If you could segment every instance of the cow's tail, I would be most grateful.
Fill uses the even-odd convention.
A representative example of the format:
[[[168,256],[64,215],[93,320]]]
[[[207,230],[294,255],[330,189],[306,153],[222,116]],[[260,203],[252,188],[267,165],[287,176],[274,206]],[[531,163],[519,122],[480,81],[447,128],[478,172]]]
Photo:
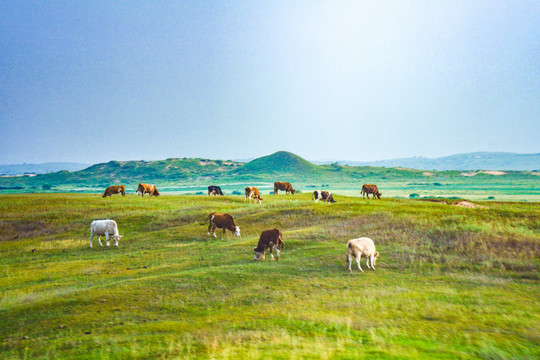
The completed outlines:
[[[210,217],[211,219],[212,214],[210,214],[205,221],[201,222],[197,222],[197,224],[203,226],[201,225],[205,225],[209,223],[210,221]]]
[[[350,261],[349,260],[349,255],[353,255],[351,256],[356,257],[356,254],[352,246],[352,243],[349,242],[347,246],[347,251],[346,262]]]
[[[280,249],[278,245],[278,248],[281,251],[284,247],[284,242],[282,238],[282,237],[281,233],[278,238],[278,244],[281,244],[281,248]]]

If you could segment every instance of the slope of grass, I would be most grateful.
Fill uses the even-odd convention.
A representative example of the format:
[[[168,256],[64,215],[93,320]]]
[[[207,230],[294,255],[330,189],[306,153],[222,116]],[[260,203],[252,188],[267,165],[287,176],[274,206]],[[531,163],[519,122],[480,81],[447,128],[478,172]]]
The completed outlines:
[[[538,280],[540,217],[538,204],[488,202],[485,208],[466,209],[440,203],[385,199],[378,201],[341,197],[336,204],[314,204],[307,194],[291,196],[266,196],[263,205],[245,204],[240,196],[211,197],[204,196],[118,197],[104,199],[95,195],[60,194],[0,196],[0,340],[0,358],[80,358],[84,359],[203,358],[305,358],[314,359],[371,357],[381,358],[499,359],[538,358],[539,325]],[[361,235],[373,238],[381,255],[375,272],[371,271],[347,273],[345,241]],[[285,247],[281,261],[254,262],[252,250],[262,230],[278,226],[284,233]],[[99,218],[115,218],[124,237],[117,248],[88,248],[89,222]],[[212,210],[232,213],[242,230],[242,237],[207,238],[205,226],[199,225]]]
[[[385,197],[402,197],[407,198],[412,194],[416,194],[420,197],[461,197],[477,199],[519,200],[540,201],[540,178],[537,172],[525,172],[511,171],[499,176],[475,172],[473,176],[464,176],[461,171],[424,172],[420,170],[389,168],[340,166],[336,164],[326,165],[315,165],[291,153],[285,152],[279,152],[256,159],[246,164],[232,161],[184,158],[155,161],[114,161],[94,165],[82,171],[72,172],[63,171],[51,174],[38,175],[34,177],[0,177],[0,193],[65,192],[77,192],[102,193],[106,187],[115,184],[124,184],[129,192],[134,192],[139,182],[154,183],[162,192],[199,193],[205,192],[208,185],[221,185],[228,194],[235,192],[243,193],[245,186],[260,186],[262,190],[272,189],[272,184],[276,181],[285,181],[292,182],[296,190],[309,192],[325,187],[345,195],[359,195],[362,184],[369,183],[377,184]]]

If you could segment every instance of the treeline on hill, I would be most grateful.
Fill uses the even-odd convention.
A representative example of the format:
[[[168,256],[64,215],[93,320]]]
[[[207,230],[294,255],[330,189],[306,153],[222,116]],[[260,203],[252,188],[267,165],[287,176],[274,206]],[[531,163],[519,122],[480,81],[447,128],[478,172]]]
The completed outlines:
[[[31,176],[0,177],[0,190],[11,190],[15,192],[38,191],[69,187],[73,188],[82,187],[104,188],[114,184],[123,184],[129,187],[136,187],[139,182],[153,183],[159,186],[188,185],[208,185],[215,183],[247,182],[251,181],[270,182],[281,180],[309,184],[315,181],[323,183],[352,183],[396,181],[415,183],[427,182],[437,184],[447,181],[465,184],[479,182],[490,182],[496,184],[501,182],[501,177],[479,172],[472,176],[463,176],[462,171],[435,171],[429,172],[411,169],[340,165],[336,163],[325,165],[316,165],[294,154],[282,151],[244,163],[228,160],[214,160],[198,158],[173,158],[157,161],[113,161],[93,165],[83,170],[71,172],[67,171]],[[519,182],[524,181],[538,181],[538,173],[529,171],[511,171],[505,173],[505,181]]]

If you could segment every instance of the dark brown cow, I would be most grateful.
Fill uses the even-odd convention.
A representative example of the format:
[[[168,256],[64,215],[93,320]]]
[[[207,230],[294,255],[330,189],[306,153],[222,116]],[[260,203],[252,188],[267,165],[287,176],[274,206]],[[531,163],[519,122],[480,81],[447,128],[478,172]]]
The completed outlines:
[[[364,184],[362,187],[362,191],[363,199],[365,195],[369,200],[369,194],[373,194],[373,198],[377,197],[377,198],[381,199],[381,195],[382,195],[378,190],[377,186],[372,184]]]
[[[313,192],[312,199],[314,199],[316,204],[317,203],[319,199],[320,200],[324,202],[329,202],[333,203],[336,202],[333,198],[333,197],[331,193],[332,192],[324,191],[317,190]]]
[[[249,186],[245,188],[245,196],[244,203],[249,197],[249,202],[251,203],[252,196],[257,202],[258,200],[259,204],[261,203],[263,199],[260,196],[259,190],[255,187],[254,187]]]
[[[151,196],[160,196],[160,194],[155,185],[151,185],[147,184],[139,183],[138,187],[136,191],[139,196],[139,192],[143,197],[145,193],[147,193]]]
[[[274,185],[274,195],[277,195],[278,191],[279,190],[286,191],[286,194],[292,193],[294,196],[295,191],[292,186],[291,183],[285,182],[275,182]]]
[[[254,260],[261,258],[265,261],[265,252],[269,247],[271,256],[271,260],[274,260],[273,253],[274,246],[276,248],[277,260],[280,260],[280,253],[284,246],[283,238],[282,233],[279,229],[276,228],[263,231],[261,235],[257,247],[253,248],[254,254]]]
[[[216,237],[215,230],[216,228],[223,229],[223,236],[225,236],[226,229],[232,232],[234,236],[240,236],[240,229],[235,223],[233,218],[230,214],[214,212],[209,215],[206,221],[209,223],[208,232],[208,236],[212,230],[213,236]]]
[[[108,196],[112,197],[112,194],[122,194],[122,196],[125,196],[125,186],[123,185],[114,185],[116,186],[111,186],[107,187],[103,195],[101,196],[104,198]]]

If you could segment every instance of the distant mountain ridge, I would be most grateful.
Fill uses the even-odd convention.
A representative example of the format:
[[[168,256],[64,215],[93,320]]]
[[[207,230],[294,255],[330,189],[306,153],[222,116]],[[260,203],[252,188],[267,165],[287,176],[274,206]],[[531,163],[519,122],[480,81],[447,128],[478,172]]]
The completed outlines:
[[[50,163],[33,164],[29,164],[25,163],[21,164],[0,165],[0,175],[12,175],[35,174],[40,174],[51,173],[60,171],[64,170],[71,171],[76,171],[84,169],[90,166],[91,164],[78,163],[72,162],[48,162]]]
[[[419,157],[396,159],[384,160],[368,162],[344,161],[337,161],[343,165],[360,166],[391,167],[400,167],[421,170],[434,170],[438,171],[455,170],[506,170],[525,171],[540,170],[540,153],[530,154],[523,154],[500,152],[475,152],[471,153],[459,154],[437,158],[431,158]]]

